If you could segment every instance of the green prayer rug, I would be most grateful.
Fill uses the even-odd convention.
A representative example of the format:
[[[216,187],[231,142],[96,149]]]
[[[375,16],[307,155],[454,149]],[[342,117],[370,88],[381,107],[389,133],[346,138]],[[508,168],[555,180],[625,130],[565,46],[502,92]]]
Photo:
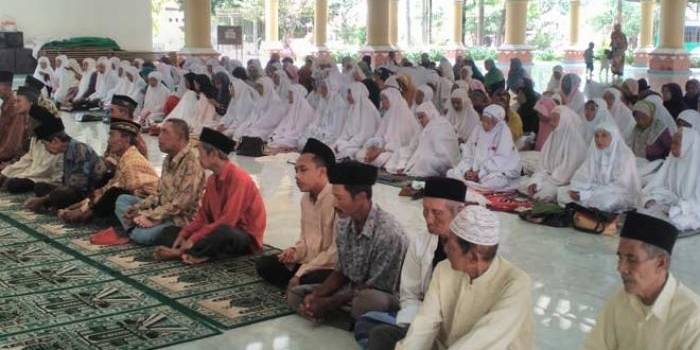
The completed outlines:
[[[14,226],[4,221],[0,221],[0,247],[4,247],[16,244],[31,242],[37,241],[37,238]]]
[[[217,330],[193,319],[167,306],[158,306],[134,312],[118,314],[40,330],[7,337],[0,337],[0,349],[60,349],[83,350],[93,349],[110,350],[133,350],[161,348],[195,340],[221,333]]]
[[[140,275],[132,276],[132,278],[168,297],[176,299],[218,290],[229,288],[240,285],[259,281],[260,278],[257,273],[254,260],[250,257],[242,257],[219,262],[191,266],[182,264],[178,267],[145,273]]]
[[[0,298],[14,296],[44,292],[69,288],[111,280],[113,279],[110,275],[87,264],[76,260],[72,261],[55,263],[48,265],[41,265],[15,270],[4,270],[0,271]]]
[[[37,265],[45,265],[59,262],[70,261],[74,259],[72,256],[44,242],[36,242],[21,243],[9,246],[0,247],[0,266],[5,270],[13,270],[21,268],[25,268]]]
[[[48,327],[116,314],[130,312],[161,304],[158,300],[129,285],[119,281],[109,281],[111,282],[100,283],[61,290],[0,299],[0,329],[4,335],[39,330]]]
[[[219,328],[230,329],[294,313],[288,306],[283,291],[265,282],[257,282],[249,284],[243,285],[220,291],[179,299],[178,302],[204,316]]]

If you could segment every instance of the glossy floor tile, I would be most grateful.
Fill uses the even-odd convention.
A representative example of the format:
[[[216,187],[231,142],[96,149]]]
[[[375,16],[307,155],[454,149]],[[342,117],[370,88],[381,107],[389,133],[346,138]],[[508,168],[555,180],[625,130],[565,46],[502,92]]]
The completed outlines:
[[[579,349],[587,332],[595,323],[595,319],[606,298],[621,286],[616,270],[616,251],[618,239],[591,235],[568,229],[558,229],[528,224],[511,214],[499,214],[502,225],[502,240],[499,253],[529,273],[534,282],[533,301],[536,325],[535,333],[537,349]],[[296,349],[357,349],[352,334],[326,326],[315,326],[300,317],[292,315],[228,331],[219,336],[177,346],[172,349],[208,349],[273,350]],[[268,216],[268,228],[265,234],[265,243],[284,248],[294,243],[297,237],[300,217],[299,202],[301,196],[295,185],[292,165],[287,163],[295,155],[282,155],[255,159],[232,156],[233,160],[251,173],[259,185],[266,204]],[[425,230],[420,202],[398,197],[398,189],[378,184],[375,188],[375,199],[378,204],[398,217],[408,235],[425,234]],[[700,291],[700,258],[697,253],[700,249],[700,236],[679,240],[674,251],[672,270],[678,279],[696,291]],[[102,151],[106,147],[107,125],[100,123],[75,123],[69,114],[63,114],[68,133]],[[159,171],[163,156],[158,150],[156,138],[144,136],[149,146],[151,161]]]

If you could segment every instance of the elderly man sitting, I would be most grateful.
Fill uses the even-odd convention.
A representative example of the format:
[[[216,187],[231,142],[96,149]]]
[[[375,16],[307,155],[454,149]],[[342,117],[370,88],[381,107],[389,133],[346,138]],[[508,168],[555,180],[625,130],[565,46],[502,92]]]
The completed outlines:
[[[663,220],[635,212],[629,213],[622,229],[618,250],[618,262],[617,269],[621,276],[624,288],[618,291],[608,302],[600,314],[595,326],[585,341],[584,350],[622,349],[648,350],[657,349],[672,349],[683,350],[700,349],[700,298],[687,287],[675,279],[669,271],[672,250],[678,234],[676,227]]]
[[[396,346],[398,350],[412,350],[438,348],[463,349],[533,349],[533,336],[532,283],[527,274],[504,259],[496,255],[499,241],[499,221],[495,214],[481,206],[468,206],[459,213],[450,226],[450,232],[445,248],[448,261],[444,261],[436,267],[426,296],[404,339]]]

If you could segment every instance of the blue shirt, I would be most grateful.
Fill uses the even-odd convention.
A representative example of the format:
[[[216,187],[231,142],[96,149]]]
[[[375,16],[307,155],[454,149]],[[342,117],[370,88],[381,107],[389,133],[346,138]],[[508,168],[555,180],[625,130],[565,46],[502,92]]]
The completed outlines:
[[[83,194],[86,194],[94,190],[101,180],[106,172],[106,167],[104,162],[90,146],[84,143],[71,139],[64,155],[63,185],[75,190]]]

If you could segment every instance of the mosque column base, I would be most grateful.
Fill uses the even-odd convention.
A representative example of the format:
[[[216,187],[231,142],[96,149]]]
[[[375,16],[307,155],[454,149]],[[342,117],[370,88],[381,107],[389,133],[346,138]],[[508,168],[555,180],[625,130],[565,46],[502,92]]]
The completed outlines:
[[[371,57],[372,66],[376,68],[383,65],[389,61],[389,52],[395,52],[396,61],[400,61],[400,52],[397,52],[395,47],[389,46],[368,46],[360,50],[360,52],[363,56],[368,55]]]
[[[200,58],[206,61],[206,59],[212,58],[219,59],[220,53],[212,48],[195,48],[185,47],[180,50],[177,54],[178,61],[184,60],[195,57]]]
[[[563,63],[568,64],[583,64],[585,61],[584,52],[581,48],[571,47],[564,50],[564,56]]]
[[[658,48],[649,53],[649,71],[651,72],[655,71],[668,72],[690,72],[690,56],[685,49],[668,49]]]
[[[641,49],[637,49],[634,53],[634,60],[632,65],[635,67],[648,67],[649,65],[650,58],[650,54],[653,50],[653,48],[639,48]]]
[[[519,58],[524,65],[530,65],[532,62],[532,47],[528,45],[502,45],[498,50],[498,63],[503,66],[507,66],[510,64],[510,60],[514,58]]]
[[[453,45],[446,47],[445,50],[446,58],[448,58],[451,62],[455,62],[456,58],[459,57],[464,57],[466,52],[467,52],[466,48],[462,45],[458,44],[453,44]]]

